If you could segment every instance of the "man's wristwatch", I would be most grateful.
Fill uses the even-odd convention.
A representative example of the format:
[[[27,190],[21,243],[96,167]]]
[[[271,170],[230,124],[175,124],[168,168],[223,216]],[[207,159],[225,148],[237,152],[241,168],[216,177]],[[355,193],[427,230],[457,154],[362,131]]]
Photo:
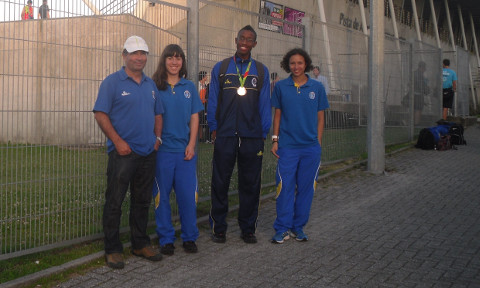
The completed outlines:
[[[160,136],[158,136],[156,138],[159,142],[161,146],[163,143],[163,142]]]

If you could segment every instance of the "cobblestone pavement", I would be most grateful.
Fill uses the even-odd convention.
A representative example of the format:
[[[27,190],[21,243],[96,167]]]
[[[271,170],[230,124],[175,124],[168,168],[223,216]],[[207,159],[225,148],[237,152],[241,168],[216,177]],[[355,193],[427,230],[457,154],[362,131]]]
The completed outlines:
[[[298,242],[291,239],[280,245],[269,242],[273,232],[272,226],[275,216],[275,204],[272,199],[261,205],[257,234],[259,244],[246,244],[240,239],[238,226],[233,218],[230,222],[226,245],[211,242],[208,231],[203,230],[198,241],[199,250],[197,254],[186,254],[181,247],[181,241],[177,240],[175,255],[168,257],[157,263],[152,263],[137,257],[128,257],[125,269],[118,271],[103,267],[63,283],[60,287],[409,287],[480,287],[480,127],[474,126],[464,131],[468,146],[459,146],[458,150],[440,151],[412,149],[387,157],[385,175],[373,175],[361,167],[324,180],[317,187],[310,219],[305,231],[309,236],[309,242]]]

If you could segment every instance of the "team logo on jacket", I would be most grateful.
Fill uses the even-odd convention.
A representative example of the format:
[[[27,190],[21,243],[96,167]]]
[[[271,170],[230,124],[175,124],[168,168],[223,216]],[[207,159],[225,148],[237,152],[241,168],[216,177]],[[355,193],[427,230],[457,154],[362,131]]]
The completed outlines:
[[[184,93],[185,98],[189,99],[191,96],[191,95],[190,91],[186,90]]]
[[[123,91],[121,95],[123,96],[127,96],[131,94],[131,93],[124,91]]]
[[[253,77],[251,82],[253,87],[257,87],[257,78],[255,77]]]
[[[309,93],[309,98],[313,100],[314,98],[315,100],[315,91],[314,93],[313,91]]]

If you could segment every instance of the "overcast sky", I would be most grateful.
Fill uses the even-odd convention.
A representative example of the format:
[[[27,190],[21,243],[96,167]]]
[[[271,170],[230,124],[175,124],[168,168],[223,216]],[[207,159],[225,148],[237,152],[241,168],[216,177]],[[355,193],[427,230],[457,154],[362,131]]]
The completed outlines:
[[[49,15],[53,18],[79,16],[92,15],[94,14],[82,0],[48,0],[47,4],[51,10]],[[27,0],[0,0],[0,21],[11,21],[20,20],[21,10],[26,4]],[[90,2],[100,10],[106,7],[111,7],[114,5],[120,5],[128,3],[131,8],[133,0],[90,0]],[[42,5],[42,0],[33,0],[34,14],[34,18],[37,19],[38,13],[38,7]]]

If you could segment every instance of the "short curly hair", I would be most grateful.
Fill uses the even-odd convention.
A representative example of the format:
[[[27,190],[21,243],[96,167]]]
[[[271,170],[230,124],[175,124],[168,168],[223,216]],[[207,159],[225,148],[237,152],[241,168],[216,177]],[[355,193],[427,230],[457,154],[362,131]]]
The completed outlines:
[[[313,68],[312,61],[308,53],[304,50],[300,48],[294,48],[287,52],[280,63],[281,68],[286,72],[288,73],[292,72],[290,71],[289,62],[291,57],[295,55],[300,55],[304,58],[306,65],[305,73],[306,72],[310,72]]]

